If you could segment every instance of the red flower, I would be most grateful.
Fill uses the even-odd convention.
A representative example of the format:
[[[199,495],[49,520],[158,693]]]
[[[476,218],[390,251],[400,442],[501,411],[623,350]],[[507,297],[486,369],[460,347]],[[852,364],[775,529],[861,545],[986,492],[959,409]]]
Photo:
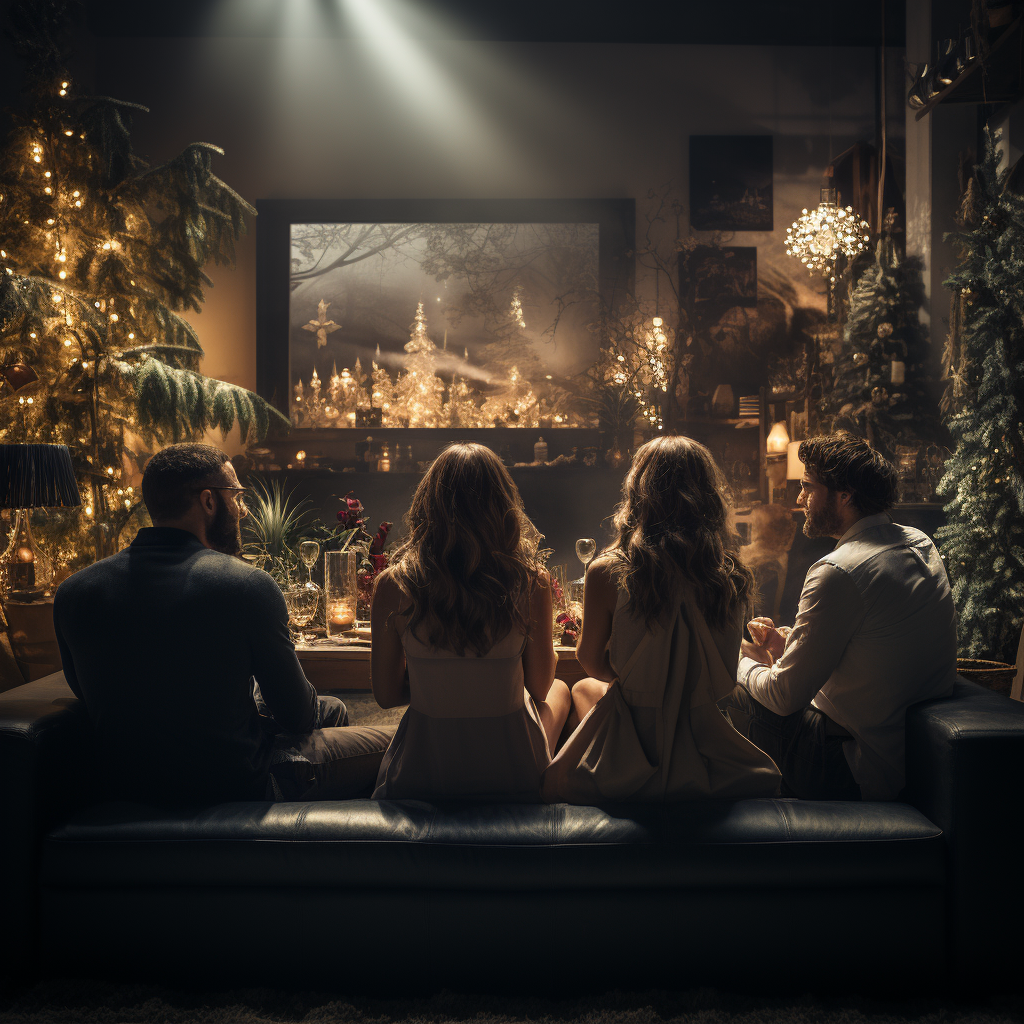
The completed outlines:
[[[358,517],[364,510],[360,499],[346,496],[345,501],[345,508],[338,511],[337,515],[338,521],[342,523],[346,529],[356,529],[361,527],[364,521]],[[349,496],[353,493],[349,491]]]
[[[393,524],[390,522],[382,522],[380,525],[376,534],[369,546],[368,552],[370,556],[381,555],[386,542],[388,533]]]

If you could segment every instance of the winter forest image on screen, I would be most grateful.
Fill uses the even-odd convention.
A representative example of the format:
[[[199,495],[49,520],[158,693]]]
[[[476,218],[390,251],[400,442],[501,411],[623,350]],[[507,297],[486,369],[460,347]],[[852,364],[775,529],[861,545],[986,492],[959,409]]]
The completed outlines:
[[[601,360],[598,290],[599,226],[588,223],[361,224],[355,223],[295,223],[291,225],[289,340],[292,423],[301,427],[485,427],[590,426],[594,417],[588,398],[594,368]]]

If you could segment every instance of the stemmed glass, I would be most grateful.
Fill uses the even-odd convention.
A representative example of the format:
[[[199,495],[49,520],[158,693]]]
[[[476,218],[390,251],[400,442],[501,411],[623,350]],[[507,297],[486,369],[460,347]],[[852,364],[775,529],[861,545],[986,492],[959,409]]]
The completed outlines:
[[[306,584],[286,590],[283,593],[289,617],[289,625],[292,629],[292,640],[296,643],[302,642],[307,639],[300,630],[308,627],[316,614],[319,603],[320,588],[310,582]]]
[[[300,558],[307,568],[307,584],[311,584],[311,569],[316,564],[320,551],[320,546],[318,542],[310,540],[306,540],[299,543],[299,554]]]
[[[585,577],[586,568],[596,555],[597,545],[596,539],[592,538],[581,538],[576,541],[575,548],[577,556],[584,566],[584,576],[580,580],[575,582],[582,582]]]
[[[305,594],[303,599],[295,598],[296,614],[290,614],[291,619],[301,628],[309,626],[317,612],[322,592],[322,588],[312,581],[311,570],[316,563],[320,552],[320,544],[312,539],[300,542],[298,550],[300,559],[307,569],[307,580],[294,589]],[[300,639],[311,639],[314,637],[305,637],[300,635]]]

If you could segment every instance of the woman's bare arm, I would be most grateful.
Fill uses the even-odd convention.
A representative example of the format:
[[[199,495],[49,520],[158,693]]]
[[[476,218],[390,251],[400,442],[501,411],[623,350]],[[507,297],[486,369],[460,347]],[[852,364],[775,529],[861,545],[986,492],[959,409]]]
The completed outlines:
[[[525,688],[537,702],[543,702],[547,697],[554,679],[557,660],[554,650],[552,635],[553,618],[552,607],[552,594],[548,575],[543,571],[530,596],[530,630],[523,656]]]
[[[400,588],[385,572],[379,576],[376,582],[371,607],[371,686],[374,698],[381,708],[391,708],[408,703],[408,680],[405,653],[402,643],[397,622],[403,598]]]
[[[612,560],[606,556],[601,556],[590,563],[586,572],[583,615],[583,626],[576,653],[579,664],[590,677],[607,682],[613,681],[614,675],[610,663],[607,647],[611,634],[613,617],[618,597],[618,588],[611,570]]]

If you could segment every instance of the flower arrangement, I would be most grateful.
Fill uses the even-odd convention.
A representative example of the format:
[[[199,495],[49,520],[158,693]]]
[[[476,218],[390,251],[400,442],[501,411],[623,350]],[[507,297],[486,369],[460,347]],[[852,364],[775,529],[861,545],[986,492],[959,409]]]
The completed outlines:
[[[343,506],[337,513],[337,524],[332,526],[311,518],[312,502],[307,498],[296,500],[294,488],[287,490],[281,481],[254,478],[251,483],[252,494],[248,514],[242,521],[243,541],[243,557],[268,572],[284,590],[300,577],[299,545],[304,541],[316,541],[324,551],[361,550],[362,556],[358,572],[360,592],[369,595],[373,579],[387,564],[387,556],[384,550],[391,522],[382,523],[374,536],[365,531],[364,505],[350,491],[343,500]]]
[[[365,510],[360,500],[349,493],[345,498],[345,506],[337,512],[337,517],[342,529],[349,532],[340,550],[347,550],[353,543],[361,547],[365,546],[364,555],[357,571],[357,581],[360,603],[367,608],[371,599],[374,578],[387,566],[388,557],[384,550],[389,532],[393,524],[387,521],[381,522],[375,534],[371,536],[364,528],[365,518],[361,518]]]

